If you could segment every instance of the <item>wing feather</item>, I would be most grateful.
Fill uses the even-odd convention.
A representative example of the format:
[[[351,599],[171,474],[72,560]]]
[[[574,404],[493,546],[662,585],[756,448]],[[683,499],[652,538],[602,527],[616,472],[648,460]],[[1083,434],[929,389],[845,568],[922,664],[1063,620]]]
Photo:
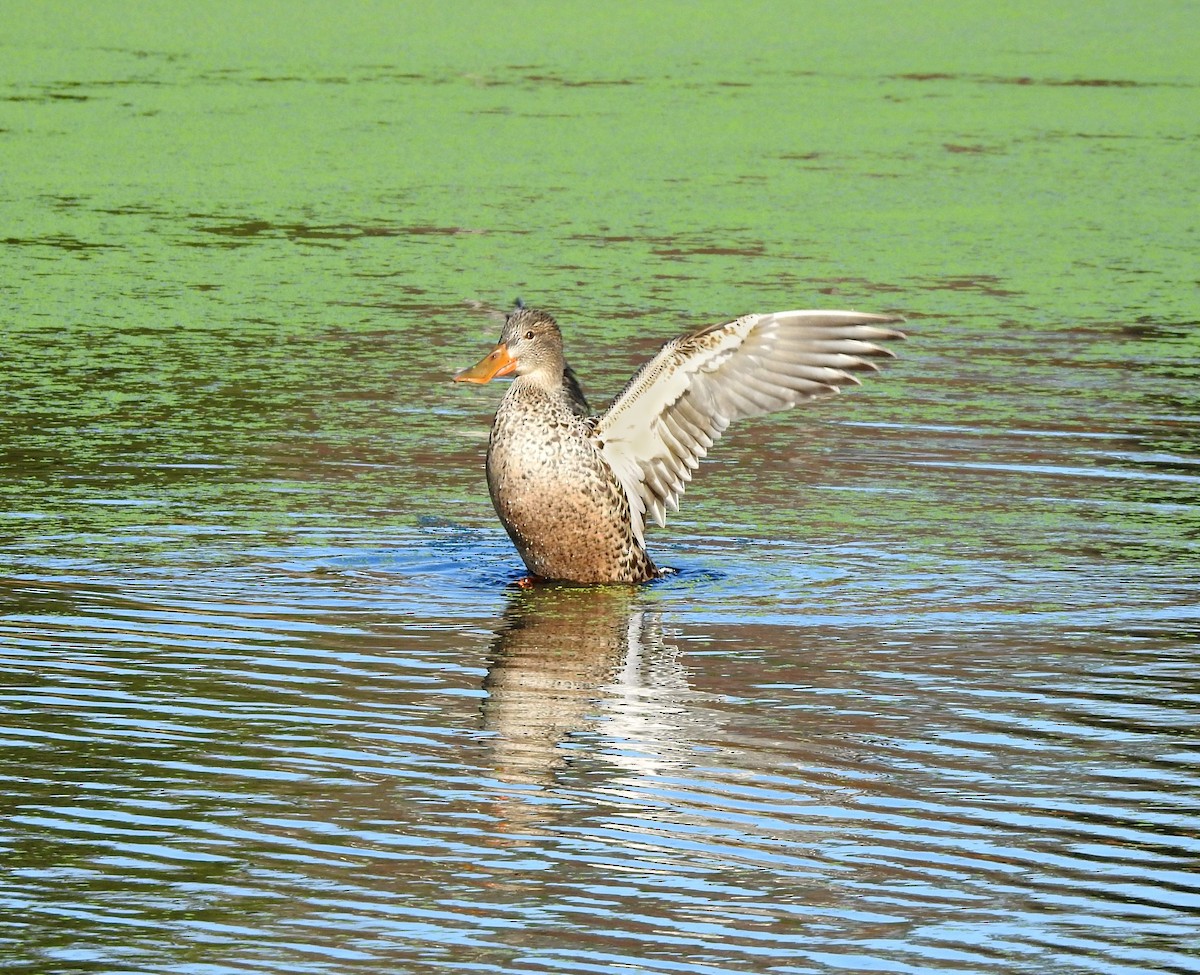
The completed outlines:
[[[643,544],[646,515],[663,526],[668,508],[674,512],[693,471],[732,421],[788,408],[806,400],[836,394],[842,387],[860,383],[854,373],[879,371],[875,360],[894,355],[876,343],[905,337],[887,325],[903,322],[902,318],[853,312],[817,310],[748,315],[723,324],[706,327],[670,341],[636,373],[604,413],[595,420],[593,438],[629,497],[634,533]]]

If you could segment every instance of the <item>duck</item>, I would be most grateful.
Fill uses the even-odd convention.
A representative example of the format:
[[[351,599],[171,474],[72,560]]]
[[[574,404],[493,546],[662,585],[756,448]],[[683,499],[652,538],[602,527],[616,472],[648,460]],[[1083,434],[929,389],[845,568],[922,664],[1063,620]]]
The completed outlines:
[[[486,452],[486,481],[495,511],[530,574],[522,584],[544,581],[589,585],[646,583],[663,575],[646,550],[647,521],[663,527],[705,457],[730,424],[835,394],[860,382],[856,374],[879,372],[879,362],[895,357],[881,342],[903,339],[903,317],[841,310],[799,310],[749,314],[670,339],[638,370],[602,413],[592,412],[576,374],[566,361],[562,332],[553,315],[518,303],[505,320],[497,345],[476,364],[455,374],[454,382],[484,384],[501,377],[514,377],[495,414]]]

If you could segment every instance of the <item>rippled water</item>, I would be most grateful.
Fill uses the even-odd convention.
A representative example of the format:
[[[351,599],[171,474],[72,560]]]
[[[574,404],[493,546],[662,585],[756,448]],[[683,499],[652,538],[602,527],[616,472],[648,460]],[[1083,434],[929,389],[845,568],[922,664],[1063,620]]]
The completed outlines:
[[[925,4],[911,22],[882,6],[824,9],[696,7],[686,23],[664,5],[615,14],[569,4],[415,12],[315,5],[123,15],[19,4],[0,46],[0,217],[6,272],[0,391],[0,971],[195,974],[457,972],[1200,972],[1200,679],[1200,332],[1195,275],[1196,59],[1187,7],[1126,11],[1071,4],[999,19],[983,4]],[[828,304],[907,314],[912,334],[896,364],[849,397],[730,431],[650,551],[678,573],[641,589],[515,588],[522,568],[487,504],[481,454],[499,390],[454,388],[447,378],[488,348],[515,293],[556,313],[592,399],[602,403],[665,337],[745,311]]]

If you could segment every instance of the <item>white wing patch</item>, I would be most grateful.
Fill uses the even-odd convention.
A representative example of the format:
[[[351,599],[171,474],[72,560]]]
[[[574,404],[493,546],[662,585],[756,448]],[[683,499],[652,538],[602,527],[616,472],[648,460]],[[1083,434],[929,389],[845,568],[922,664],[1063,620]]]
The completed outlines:
[[[745,316],[731,322],[705,328],[669,341],[634,376],[596,423],[593,438],[629,498],[634,534],[643,545],[646,514],[662,527],[668,509],[675,510],[693,471],[732,421],[791,407],[802,401],[838,393],[843,385],[859,383],[851,371],[878,370],[872,359],[894,355],[873,342],[904,337],[900,332],[884,327],[904,319],[842,311],[789,311]]]

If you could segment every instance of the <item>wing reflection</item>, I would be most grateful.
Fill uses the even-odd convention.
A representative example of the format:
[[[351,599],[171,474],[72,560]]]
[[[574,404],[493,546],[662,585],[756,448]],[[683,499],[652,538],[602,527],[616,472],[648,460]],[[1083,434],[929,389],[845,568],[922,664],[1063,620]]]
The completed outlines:
[[[635,590],[543,586],[513,594],[492,646],[483,714],[485,728],[496,733],[492,741],[496,775],[508,781],[548,785],[574,754],[567,740],[574,733],[596,727],[608,741],[604,756],[609,763],[633,772],[649,772],[669,762],[681,743],[676,733],[689,690],[677,647],[664,643],[659,614],[641,604]]]

